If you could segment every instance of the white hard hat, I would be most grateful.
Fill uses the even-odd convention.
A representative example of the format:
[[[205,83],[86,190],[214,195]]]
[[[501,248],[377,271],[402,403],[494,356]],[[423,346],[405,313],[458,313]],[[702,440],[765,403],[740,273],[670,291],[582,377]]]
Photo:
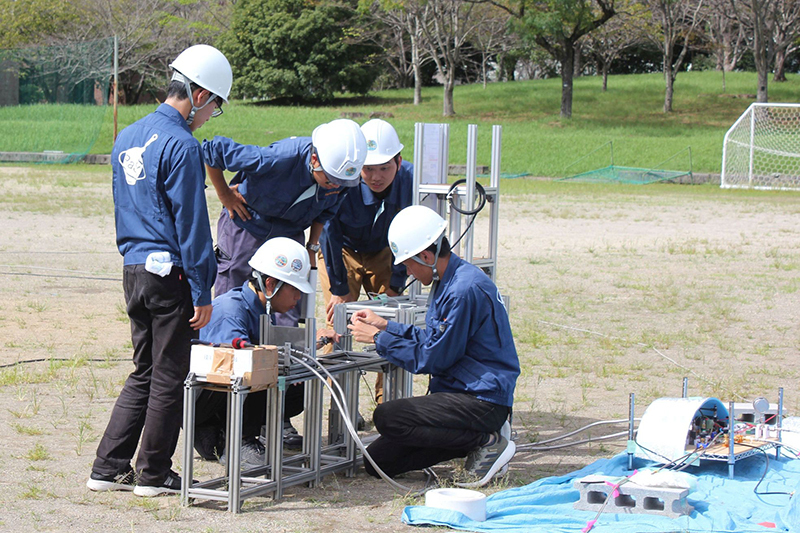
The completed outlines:
[[[217,49],[211,46],[203,44],[199,44],[190,47],[180,53],[177,57],[169,66],[195,84],[222,98],[227,104],[232,84],[232,70],[227,58]]]
[[[386,163],[397,155],[405,146],[401,144],[395,129],[387,122],[380,119],[371,119],[360,127],[366,139],[367,145],[367,156],[364,165],[380,165]]]
[[[367,154],[366,140],[357,123],[348,119],[337,119],[319,126],[312,132],[312,142],[323,170],[330,180],[337,185],[346,187],[355,186],[359,183],[360,173]]]
[[[315,291],[308,281],[310,266],[309,256],[304,246],[293,240],[285,237],[276,237],[267,241],[260,247],[249,261],[249,265],[257,272],[292,285],[304,293],[311,293]]]
[[[446,221],[438,214],[430,208],[419,205],[412,205],[401,210],[394,218],[388,230],[388,237],[390,248],[395,257],[394,264],[399,264],[406,260],[415,256],[437,241],[446,229]]]

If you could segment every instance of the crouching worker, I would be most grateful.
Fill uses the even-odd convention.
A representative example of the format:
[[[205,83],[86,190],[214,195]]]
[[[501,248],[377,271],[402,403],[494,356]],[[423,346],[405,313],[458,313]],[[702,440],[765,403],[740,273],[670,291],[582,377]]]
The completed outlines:
[[[208,325],[200,330],[200,340],[215,343],[230,343],[235,337],[256,345],[259,341],[259,321],[262,314],[284,313],[295,308],[303,293],[309,294],[314,291],[308,280],[310,267],[309,256],[303,245],[290,238],[280,237],[268,240],[260,247],[249,261],[252,272],[250,277],[244,284],[217,297],[212,301],[213,309],[212,318]],[[224,465],[227,456],[224,446],[227,398],[225,393],[203,390],[197,397],[196,414],[195,450],[206,460],[220,460]],[[242,426],[243,436],[241,460],[244,467],[249,468],[264,464],[264,448],[257,439],[266,416],[266,390],[248,395],[244,405]],[[303,386],[290,386],[286,392],[284,422],[303,411]]]
[[[450,252],[450,246],[445,235],[446,223],[435,211],[423,206],[410,206],[399,212],[388,229],[388,239],[397,264],[404,264],[409,274],[431,289],[426,319],[426,329],[385,320],[370,310],[357,310],[349,327],[356,341],[375,344],[380,356],[414,374],[430,374],[429,395],[387,401],[376,408],[373,419],[380,436],[367,450],[382,471],[392,477],[405,472],[422,469],[454,458],[467,457],[465,465],[467,472],[477,477],[476,485],[485,485],[504,468],[516,452],[508,423],[516,380],[520,370],[507,312],[498,289],[484,272]],[[366,472],[377,477],[375,469],[367,461]]]

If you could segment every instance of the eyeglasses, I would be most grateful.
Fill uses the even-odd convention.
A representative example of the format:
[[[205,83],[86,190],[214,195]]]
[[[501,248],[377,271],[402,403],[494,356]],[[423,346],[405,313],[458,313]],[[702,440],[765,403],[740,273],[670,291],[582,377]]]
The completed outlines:
[[[215,100],[217,105],[217,108],[212,112],[211,117],[214,118],[221,116],[223,112],[222,106],[223,102],[222,98],[218,96]]]

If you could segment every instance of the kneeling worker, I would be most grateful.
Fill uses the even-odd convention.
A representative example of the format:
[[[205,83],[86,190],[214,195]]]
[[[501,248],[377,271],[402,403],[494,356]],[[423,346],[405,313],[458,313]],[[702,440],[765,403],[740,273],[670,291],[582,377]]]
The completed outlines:
[[[483,271],[452,253],[445,234],[446,223],[436,212],[424,206],[410,206],[397,213],[387,233],[396,264],[404,264],[408,272],[425,285],[432,285],[426,319],[426,329],[385,320],[370,310],[357,310],[349,327],[356,342],[375,343],[378,355],[414,374],[430,373],[429,395],[387,401],[376,408],[373,418],[380,437],[368,446],[369,454],[388,476],[421,469],[458,457],[467,457],[465,469],[478,478],[476,485],[485,485],[508,464],[516,450],[507,422],[513,402],[513,393],[520,368],[506,309],[498,288]],[[364,463],[369,475],[378,476],[371,464]]]
[[[295,308],[303,293],[309,294],[314,291],[308,280],[310,265],[309,256],[303,245],[287,237],[279,237],[268,240],[260,247],[249,261],[252,272],[251,276],[244,284],[213,299],[213,311],[210,323],[200,330],[200,340],[215,343],[229,343],[238,337],[246,343],[259,343],[259,322],[261,314],[284,313]],[[195,448],[204,459],[226,461],[223,454],[227,399],[225,393],[204,390],[197,396]],[[248,395],[244,405],[242,428],[243,428],[242,463],[245,467],[264,465],[264,448],[257,439],[266,418],[266,390]],[[303,410],[303,387],[291,386],[286,392],[284,424]]]

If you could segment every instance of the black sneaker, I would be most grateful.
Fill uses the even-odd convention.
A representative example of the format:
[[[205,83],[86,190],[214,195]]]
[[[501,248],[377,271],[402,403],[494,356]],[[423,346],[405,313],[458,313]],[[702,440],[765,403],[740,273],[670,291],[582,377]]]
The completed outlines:
[[[179,475],[173,471],[170,471],[164,481],[158,486],[146,486],[137,484],[133,490],[134,495],[142,497],[153,497],[168,494],[177,494],[181,492],[181,479]]]
[[[225,446],[225,435],[222,429],[215,426],[198,426],[195,430],[194,447],[197,452],[204,460],[211,461],[215,461],[222,456]]]
[[[248,470],[263,466],[265,465],[265,448],[257,438],[253,437],[249,437],[244,439],[241,446],[240,459],[240,469]],[[219,458],[219,464],[227,466],[227,454],[225,451]]]
[[[128,470],[112,476],[105,476],[92,471],[90,478],[86,483],[87,488],[93,491],[99,492],[110,491],[133,491],[136,484],[135,472],[129,465]]]
[[[303,438],[297,431],[289,421],[284,421],[283,426],[283,441],[284,447],[290,450],[302,450]]]

